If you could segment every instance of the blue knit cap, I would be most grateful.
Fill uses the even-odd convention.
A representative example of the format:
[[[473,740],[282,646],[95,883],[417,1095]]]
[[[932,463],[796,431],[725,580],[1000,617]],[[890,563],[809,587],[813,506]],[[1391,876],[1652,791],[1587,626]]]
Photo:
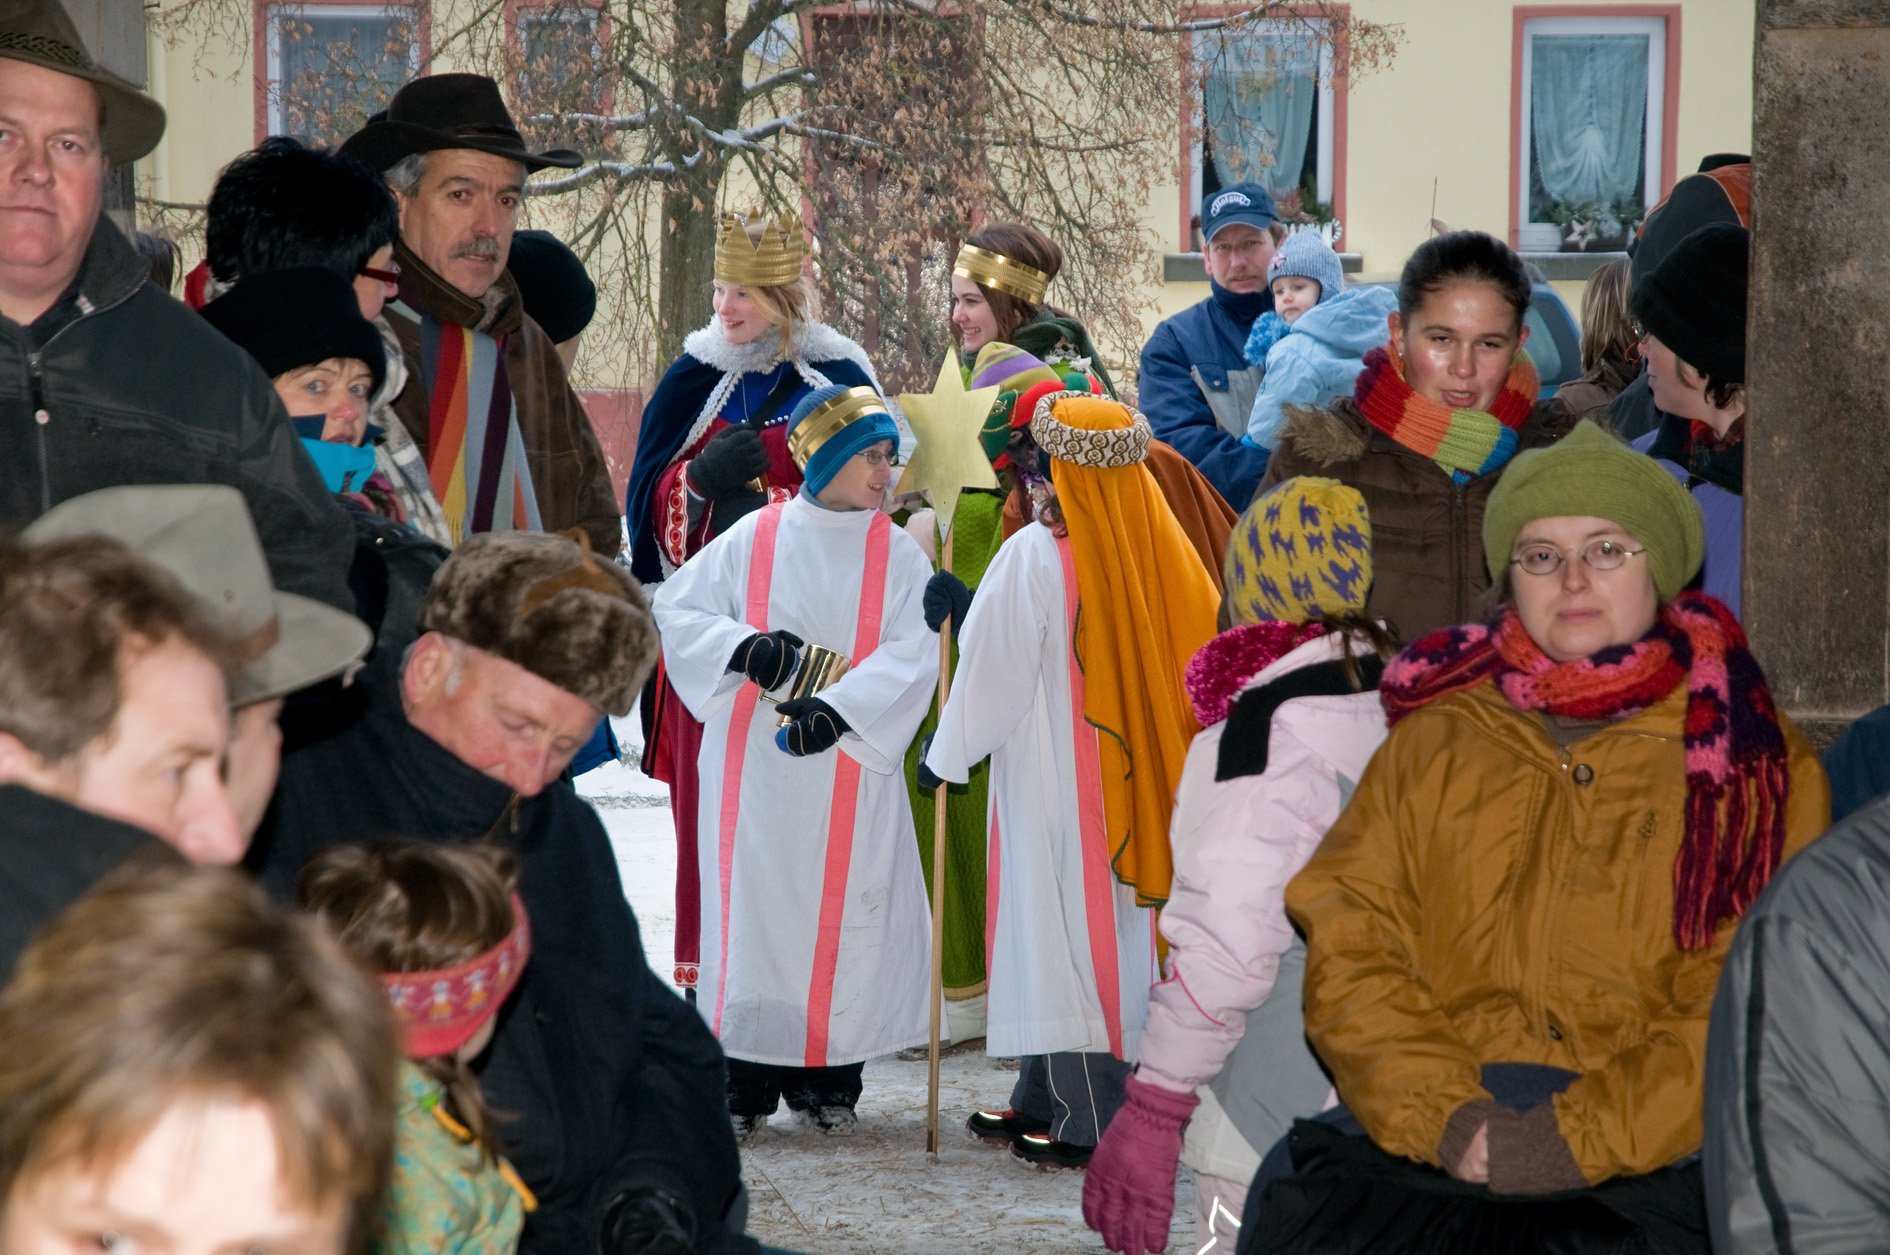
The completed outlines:
[[[788,423],[789,451],[804,475],[804,490],[818,495],[831,481],[843,465],[860,452],[887,440],[898,446],[900,432],[881,398],[870,388],[848,388],[832,385],[812,390],[795,406]],[[825,426],[833,416],[850,411],[857,415],[838,429],[822,436],[818,429]],[[815,424],[808,429],[818,440],[810,452],[799,448],[806,438],[795,439],[804,422]]]
[[[1305,277],[1320,284],[1320,303],[1330,299],[1343,289],[1344,280],[1342,260],[1315,230],[1301,230],[1290,234],[1277,250],[1268,270],[1268,284],[1283,276]]]

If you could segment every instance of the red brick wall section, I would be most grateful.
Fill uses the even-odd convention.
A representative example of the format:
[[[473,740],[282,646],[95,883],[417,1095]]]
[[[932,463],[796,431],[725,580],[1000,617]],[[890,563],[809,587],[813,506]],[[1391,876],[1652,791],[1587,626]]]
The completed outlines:
[[[614,492],[620,504],[625,494],[644,402],[641,389],[578,389],[578,394],[596,433],[606,458]]]

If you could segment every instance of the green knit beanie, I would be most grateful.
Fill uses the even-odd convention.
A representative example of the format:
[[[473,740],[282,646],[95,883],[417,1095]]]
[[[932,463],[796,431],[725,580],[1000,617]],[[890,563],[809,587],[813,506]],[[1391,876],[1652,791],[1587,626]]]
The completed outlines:
[[[1518,454],[1507,466],[1489,498],[1483,519],[1483,538],[1490,577],[1498,581],[1509,562],[1516,536],[1525,524],[1540,518],[1586,516],[1606,519],[1631,533],[1644,547],[1657,592],[1663,603],[1677,596],[1700,568],[1704,557],[1704,525],[1700,506],[1656,460],[1627,446],[1591,421],[1584,420],[1556,444]]]

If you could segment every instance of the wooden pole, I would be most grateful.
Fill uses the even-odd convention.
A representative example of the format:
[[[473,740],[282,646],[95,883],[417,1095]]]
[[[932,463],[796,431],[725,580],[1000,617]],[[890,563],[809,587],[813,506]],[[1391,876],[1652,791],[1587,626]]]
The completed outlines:
[[[936,1160],[938,1149],[938,1127],[943,988],[943,923],[948,793],[947,786],[941,782],[935,790],[935,824],[932,865],[931,903],[930,1034],[928,1057],[928,1098],[926,1136],[926,1151]],[[940,660],[936,704],[941,723],[950,688],[952,635],[955,625],[949,618],[941,627],[939,635]],[[953,535],[948,531],[942,541],[940,571],[951,572],[953,565]]]

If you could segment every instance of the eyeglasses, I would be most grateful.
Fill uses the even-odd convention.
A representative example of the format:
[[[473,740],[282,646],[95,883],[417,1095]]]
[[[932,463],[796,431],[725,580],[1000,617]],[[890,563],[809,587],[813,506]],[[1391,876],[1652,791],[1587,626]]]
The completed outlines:
[[[1603,539],[1593,541],[1579,551],[1565,551],[1557,547],[1545,545],[1533,545],[1510,560],[1510,565],[1520,567],[1525,573],[1536,576],[1550,576],[1560,570],[1570,552],[1574,553],[1593,571],[1611,571],[1623,567],[1629,558],[1644,554],[1646,549],[1629,549],[1615,541]]]
[[[887,453],[877,449],[867,449],[855,455],[871,467],[889,466],[893,468],[900,468],[906,463],[895,453]]]
[[[397,264],[390,262],[389,267],[384,269],[363,265],[357,272],[361,277],[365,277],[391,285],[398,285],[401,276],[401,272]]]
[[[1639,320],[1632,320],[1629,326],[1630,333],[1634,341],[1638,343],[1648,338],[1648,330]]]

